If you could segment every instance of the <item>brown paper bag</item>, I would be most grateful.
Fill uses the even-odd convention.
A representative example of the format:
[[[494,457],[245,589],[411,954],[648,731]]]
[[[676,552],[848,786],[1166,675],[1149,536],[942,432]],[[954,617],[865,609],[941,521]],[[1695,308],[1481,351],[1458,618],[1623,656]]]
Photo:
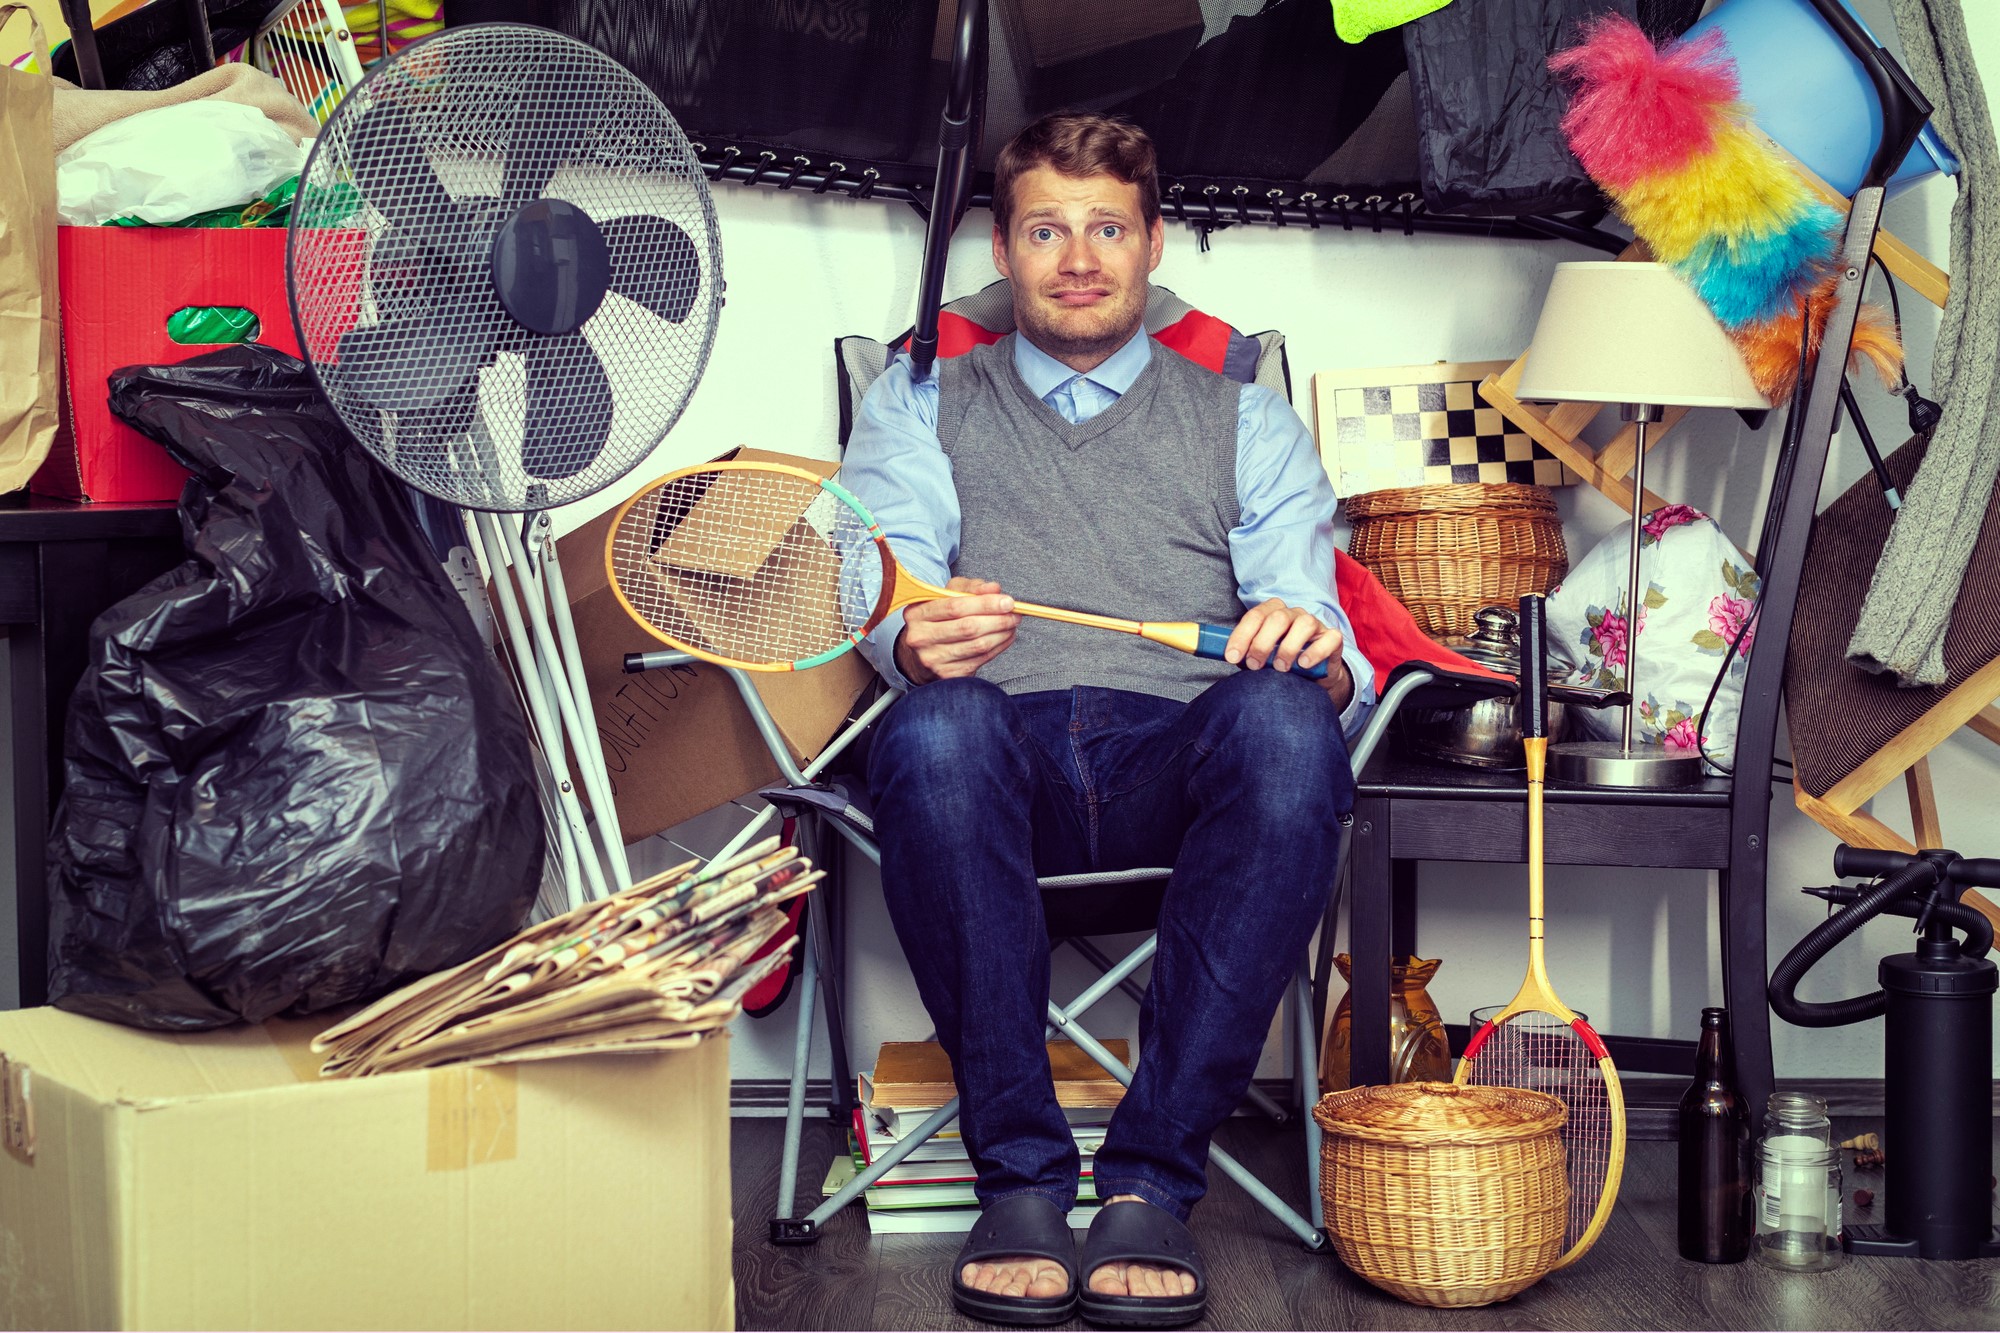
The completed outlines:
[[[31,25],[36,73],[0,66],[0,494],[23,487],[50,451],[57,432],[60,377],[56,229],[56,183],[52,128],[52,67],[43,30],[33,11],[19,3],[0,5],[0,28],[19,15]]]

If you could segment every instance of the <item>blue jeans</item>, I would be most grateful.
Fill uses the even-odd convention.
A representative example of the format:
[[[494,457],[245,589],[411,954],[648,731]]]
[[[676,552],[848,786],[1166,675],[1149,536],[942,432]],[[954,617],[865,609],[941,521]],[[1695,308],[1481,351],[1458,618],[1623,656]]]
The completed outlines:
[[[887,907],[962,1094],[960,1131],[977,1171],[981,1205],[1021,1192],[1041,1192],[1067,1211],[1076,1194],[1079,1159],[1048,1070],[1043,1048],[1051,969],[1037,876],[1171,865],[1141,1022],[1137,1075],[1111,1121],[1093,1169],[1097,1196],[1136,1195],[1184,1219],[1205,1191],[1209,1137],[1245,1094],[1278,1003],[1322,914],[1335,872],[1341,819],[1352,807],[1354,786],[1336,707],[1319,685],[1266,669],[1226,677],[1190,703],[1094,687],[1011,696],[979,678],[940,681],[915,689],[886,713],[868,757]]]

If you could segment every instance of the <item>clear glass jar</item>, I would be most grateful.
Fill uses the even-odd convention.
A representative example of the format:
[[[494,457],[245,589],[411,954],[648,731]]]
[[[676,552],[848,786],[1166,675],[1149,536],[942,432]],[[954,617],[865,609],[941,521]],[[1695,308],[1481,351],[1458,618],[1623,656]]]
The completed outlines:
[[[1754,1194],[1756,1225],[1753,1255],[1763,1264],[1790,1271],[1816,1271],[1835,1267],[1845,1258],[1842,1243],[1842,1173],[1838,1150],[1807,1133],[1767,1136],[1760,1145]]]
[[[1809,1138],[1828,1150],[1833,1147],[1832,1127],[1826,1103],[1820,1099],[1800,1093],[1778,1092],[1769,1097],[1763,1124],[1763,1136],[1766,1140],[1779,1139]]]

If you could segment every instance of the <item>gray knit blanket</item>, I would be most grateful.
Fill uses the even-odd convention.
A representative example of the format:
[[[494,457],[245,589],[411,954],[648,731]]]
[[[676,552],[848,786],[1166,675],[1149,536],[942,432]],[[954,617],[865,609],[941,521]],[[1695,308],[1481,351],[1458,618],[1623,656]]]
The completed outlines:
[[[1950,228],[1950,289],[1933,355],[1933,394],[1945,412],[1889,534],[1847,649],[1849,662],[1866,671],[1892,674],[1905,687],[1938,685],[1946,681],[1943,644],[2000,465],[2000,253],[2000,154],[1958,0],[1890,0],[1901,38],[1905,66],[1936,108],[1932,122],[1963,163]]]

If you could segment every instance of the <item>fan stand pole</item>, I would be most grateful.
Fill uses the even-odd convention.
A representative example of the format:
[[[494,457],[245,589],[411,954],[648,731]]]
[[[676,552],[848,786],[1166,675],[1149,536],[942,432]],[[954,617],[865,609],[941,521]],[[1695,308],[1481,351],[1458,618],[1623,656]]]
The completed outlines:
[[[554,567],[554,543],[548,539],[541,542],[544,563],[539,567],[532,562],[518,532],[510,525],[497,524],[520,582],[540,664],[548,674],[548,692],[557,706],[563,730],[556,735],[568,734],[578,776],[598,817],[594,822],[605,863],[610,869],[614,892],[630,887],[632,880],[606,772],[580,667],[574,658],[566,663],[551,625],[551,606],[559,607],[558,617],[568,627],[568,602],[550,600],[555,585],[561,583],[558,571],[552,581],[545,574]],[[535,521],[546,531],[546,515],[537,515]],[[567,636],[574,652],[575,635],[571,626]],[[585,726],[586,715],[593,725]]]
[[[572,906],[581,905],[586,896],[594,899],[609,896],[602,863],[593,848],[581,806],[570,779],[562,730],[547,699],[542,665],[528,634],[507,573],[506,548],[494,516],[483,511],[474,514],[481,554],[489,569],[514,657],[515,673],[555,789],[554,795],[562,812],[561,835],[573,848],[590,892],[584,895],[576,878],[568,879]],[[523,586],[524,596],[532,595],[532,589]]]
[[[537,515],[533,531],[541,554],[539,567],[548,592],[551,618],[567,673],[570,696],[577,704],[579,714],[593,724],[583,728],[578,740],[584,752],[580,760],[594,810],[611,812],[612,818],[599,820],[599,827],[621,888],[633,883],[622,839],[622,828],[615,816],[616,805],[589,689],[583,670],[583,656],[577,640],[568,592],[561,569],[551,521],[546,513]]]

